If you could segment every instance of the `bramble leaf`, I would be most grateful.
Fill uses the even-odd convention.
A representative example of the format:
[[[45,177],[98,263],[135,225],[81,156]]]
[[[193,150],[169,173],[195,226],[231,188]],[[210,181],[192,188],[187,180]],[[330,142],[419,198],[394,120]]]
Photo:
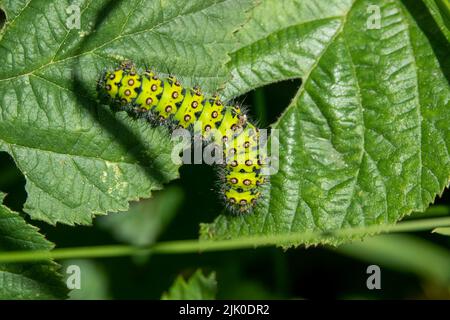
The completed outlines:
[[[164,300],[210,300],[215,299],[217,288],[217,284],[216,277],[214,271],[207,276],[203,275],[202,271],[199,268],[189,279],[185,280],[182,276],[178,276],[177,278],[167,293],[164,293],[161,299]]]
[[[231,96],[265,84],[295,77],[302,77],[302,86],[288,107],[271,128],[279,130],[279,171],[272,176],[267,196],[253,214],[240,216],[221,215],[211,224],[202,224],[201,237],[207,239],[237,238],[243,236],[300,233],[307,231],[331,232],[340,229],[394,223],[414,211],[423,211],[448,184],[450,176],[450,108],[449,70],[444,67],[442,52],[448,52],[448,42],[436,43],[425,36],[421,20],[433,18],[409,10],[418,2],[387,0],[367,1],[277,1],[267,0],[253,10],[253,17],[242,35],[246,42],[244,46],[232,54],[230,66],[235,80],[226,87]],[[325,241],[318,239],[307,243],[315,244]],[[335,244],[345,239],[326,241]]]
[[[60,274],[58,273],[59,265],[52,261],[42,261],[44,262],[10,264],[0,263],[0,299],[61,299],[67,296],[68,290]],[[39,233],[37,228],[28,224],[17,212],[14,212],[2,204],[0,206],[0,251],[43,250],[52,250],[54,245],[46,239],[43,235]],[[5,194],[0,193],[0,204]]]
[[[122,211],[128,209],[128,201],[149,197],[152,190],[161,189],[163,184],[178,177],[178,166],[171,161],[171,142],[165,128],[152,128],[144,121],[133,120],[123,113],[115,115],[97,103],[96,83],[105,68],[115,68],[121,60],[130,59],[136,62],[153,66],[158,70],[175,72],[188,84],[194,79],[206,87],[223,82],[227,75],[225,64],[229,59],[227,53],[237,47],[233,34],[246,19],[246,11],[254,2],[249,0],[243,1],[190,0],[166,2],[152,1],[79,1],[79,6],[69,1],[1,1],[0,6],[6,13],[7,19],[0,42],[0,149],[10,153],[25,177],[28,196],[24,210],[34,219],[44,220],[49,223],[90,224],[94,216],[111,211]]]

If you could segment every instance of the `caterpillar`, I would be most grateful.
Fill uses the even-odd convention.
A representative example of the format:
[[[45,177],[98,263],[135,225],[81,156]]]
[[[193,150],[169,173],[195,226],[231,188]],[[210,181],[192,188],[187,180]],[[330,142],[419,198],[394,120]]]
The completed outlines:
[[[227,207],[233,212],[246,213],[251,211],[262,196],[261,186],[268,182],[268,176],[262,172],[262,167],[266,164],[267,160],[262,151],[264,143],[260,138],[260,130],[248,120],[247,116],[239,105],[224,104],[218,96],[204,94],[199,87],[189,88],[184,87],[174,75],[162,76],[150,69],[140,70],[130,61],[126,61],[114,70],[104,72],[98,83],[103,96],[107,98],[109,103],[124,110],[168,126],[172,131],[176,128],[183,128],[201,137],[204,142],[212,142],[222,154],[224,160],[221,165],[219,185],[221,185],[223,198]]]

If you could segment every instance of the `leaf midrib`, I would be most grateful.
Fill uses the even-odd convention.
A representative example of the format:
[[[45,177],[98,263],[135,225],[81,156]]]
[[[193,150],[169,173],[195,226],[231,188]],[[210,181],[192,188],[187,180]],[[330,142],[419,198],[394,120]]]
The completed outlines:
[[[412,60],[413,65],[415,70],[415,96],[416,108],[418,119],[418,130],[420,145],[419,149],[420,173],[418,176],[419,181],[418,185],[420,189],[419,188],[419,193],[421,205],[421,211],[423,208],[423,194],[422,196],[423,188],[422,186],[423,182],[423,171],[424,167],[422,157],[423,159],[422,151],[423,147],[422,128],[422,124],[423,120],[420,100],[419,77],[419,69],[417,63],[414,47],[411,41],[411,36],[410,23],[408,23],[408,14],[402,3],[399,3],[399,9],[402,13],[405,18],[405,20],[408,24],[407,30],[408,36],[408,46]]]
[[[302,78],[302,84],[299,90],[292,100],[288,107],[286,108],[277,120],[277,121],[272,124],[271,127],[276,128],[280,122],[289,111],[294,107],[293,104],[298,101],[301,95],[303,95],[306,86],[305,85],[309,78],[311,74],[317,67],[328,50],[331,45],[342,32],[344,29],[349,14],[352,10],[355,4],[359,0],[354,0],[348,10],[344,15],[340,16],[336,16],[335,18],[340,18],[341,24],[334,34],[331,38],[329,42],[322,51],[306,74]]]
[[[331,38],[329,42],[326,46],[322,51],[310,69],[305,75],[302,79],[302,84],[300,88],[288,107],[286,108],[276,122],[271,125],[271,127],[276,128],[288,112],[291,112],[293,107],[294,103],[298,101],[305,91],[306,83],[309,78],[311,74],[316,68],[319,64],[321,60],[337,37],[341,34],[343,30],[349,14],[358,0],[354,0],[348,11],[341,17],[341,24],[334,34]],[[267,223],[268,216],[272,213],[272,201],[269,201],[269,206],[264,218],[262,225],[262,229],[264,229]],[[270,192],[269,199],[273,198],[274,189],[270,187]],[[293,214],[293,220],[295,220],[296,210]],[[313,221],[317,228],[316,220]],[[300,189],[298,193],[300,195]]]

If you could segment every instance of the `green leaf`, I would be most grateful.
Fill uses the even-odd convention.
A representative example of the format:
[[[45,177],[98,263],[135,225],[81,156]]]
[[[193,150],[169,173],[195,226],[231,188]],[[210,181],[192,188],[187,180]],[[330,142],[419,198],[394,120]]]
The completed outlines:
[[[127,213],[118,213],[110,214],[97,220],[100,226],[111,231],[118,240],[138,246],[143,246],[152,244],[174,216],[181,202],[183,194],[179,188],[172,187],[164,190],[159,193],[153,198],[130,204],[130,208]]]
[[[435,233],[443,235],[450,236],[450,227],[441,227],[439,228],[434,228],[436,229],[432,230],[432,233]]]
[[[182,276],[178,276],[168,292],[163,294],[161,300],[211,300],[215,299],[217,287],[216,277],[214,271],[207,276],[203,275],[202,271],[199,269],[186,281]]]
[[[302,77],[302,86],[286,110],[272,127],[279,130],[280,155],[278,172],[272,175],[266,198],[253,214],[240,216],[221,215],[211,224],[202,224],[200,237],[213,239],[234,238],[250,235],[302,233],[312,230],[326,232],[343,228],[362,228],[373,225],[392,224],[413,211],[423,211],[448,184],[450,175],[450,112],[450,95],[449,84],[443,71],[431,44],[403,2],[391,0],[370,1],[379,8],[381,17],[379,29],[367,29],[367,23],[372,14],[366,1],[280,1],[267,0],[253,11],[253,23],[246,34],[254,34],[243,47],[234,53],[230,65],[238,87],[228,86],[228,92],[234,95],[264,84],[294,77]],[[319,238],[308,242],[314,244],[322,242]],[[281,17],[273,12],[285,12]],[[335,244],[341,241],[324,241]],[[440,49],[448,47],[446,42]]]
[[[237,34],[239,38],[241,46],[238,50],[231,54],[229,65],[233,80],[226,83],[224,93],[225,97],[235,97],[260,86],[283,80],[303,77],[309,73],[320,57],[324,49],[330,42],[342,23],[351,6],[352,0],[340,0],[331,1],[323,0],[315,1],[291,0],[287,1],[263,0],[251,12],[251,18]]]
[[[423,0],[423,1],[427,7],[437,24],[440,29],[450,43],[450,2],[447,0]]]
[[[68,29],[67,20],[73,14],[66,12],[72,1],[10,1],[0,2],[8,17],[0,38],[0,149],[9,152],[25,176],[28,197],[24,210],[33,218],[53,222],[89,224],[93,216],[107,212],[127,210],[129,201],[149,197],[151,192],[178,176],[177,167],[170,160],[171,146],[165,128],[149,128],[147,123],[130,119],[123,113],[114,115],[106,108],[97,105],[95,84],[104,68],[110,68],[125,57],[182,76],[187,85],[198,83],[209,92],[223,82],[225,97],[233,97],[265,84],[292,78],[302,78],[302,87],[273,127],[279,130],[280,149],[279,172],[272,177],[267,196],[252,216],[221,216],[212,224],[202,226],[202,237],[215,239],[254,235],[279,235],[394,223],[412,211],[423,211],[449,182],[450,170],[448,150],[450,129],[448,70],[443,68],[441,52],[448,52],[448,44],[436,44],[409,9],[415,1],[375,0],[369,4],[379,6],[381,13],[381,29],[366,29],[371,15],[367,2],[360,0],[262,0],[253,8],[253,1],[224,0],[170,1],[80,1],[81,29]]]
[[[62,280],[61,276],[58,272],[59,266],[55,263],[51,261],[17,264],[0,264],[0,299],[61,299],[67,296],[67,288]],[[51,242],[47,241],[43,235],[39,233],[37,228],[26,223],[24,219],[16,212],[12,211],[4,205],[0,205],[0,252],[10,251],[51,250],[54,246]],[[3,201],[4,194],[0,193],[0,202]]]
[[[128,59],[154,66],[158,70],[168,70],[182,77],[186,84],[193,84],[193,79],[208,90],[224,80],[227,75],[225,64],[229,59],[227,53],[237,48],[234,33],[247,18],[246,12],[253,2],[236,0],[220,1],[214,0],[152,1],[79,1],[80,29],[68,29],[71,23],[76,26],[76,14],[70,1],[21,1],[1,1],[0,7],[6,12],[7,20],[0,42],[0,149],[10,153],[25,177],[28,196],[24,210],[34,219],[40,219],[49,223],[90,224],[93,216],[112,211],[128,210],[128,201],[149,197],[152,190],[161,189],[163,184],[178,177],[178,167],[170,160],[171,146],[167,132],[164,128],[152,128],[144,121],[134,121],[122,112],[114,116],[106,107],[99,107],[96,98],[96,83],[104,69],[116,67],[120,60]]]

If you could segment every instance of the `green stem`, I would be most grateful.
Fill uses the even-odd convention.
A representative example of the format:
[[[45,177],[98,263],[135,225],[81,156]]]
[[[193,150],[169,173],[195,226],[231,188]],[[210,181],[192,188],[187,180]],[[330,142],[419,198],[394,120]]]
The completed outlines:
[[[355,237],[369,234],[373,234],[389,232],[406,232],[428,230],[440,227],[450,226],[450,217],[443,218],[427,219],[408,221],[392,225],[371,226],[367,227],[342,229],[326,232],[314,232],[308,231],[301,233],[282,235],[277,235],[250,237],[245,237],[237,239],[213,241],[211,240],[187,240],[160,242],[145,248],[122,245],[65,248],[55,249],[51,251],[14,251],[0,253],[0,263],[11,263],[35,261],[51,259],[86,258],[93,258],[156,254],[177,254],[254,248],[260,246],[279,246],[312,242],[332,243],[341,237]]]
[[[441,216],[448,216],[450,213],[450,206],[446,205],[433,205],[423,212],[413,212],[412,214],[405,218],[406,220],[421,219],[436,217]]]

